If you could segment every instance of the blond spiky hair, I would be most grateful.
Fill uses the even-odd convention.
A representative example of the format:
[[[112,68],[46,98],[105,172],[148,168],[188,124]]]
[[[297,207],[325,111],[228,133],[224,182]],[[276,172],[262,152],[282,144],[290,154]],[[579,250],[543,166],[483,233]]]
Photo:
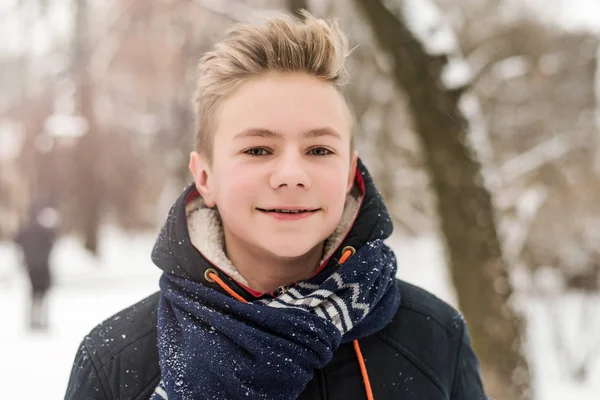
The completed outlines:
[[[332,84],[338,89],[346,83],[345,63],[348,53],[348,40],[335,21],[327,21],[313,17],[310,13],[303,11],[303,21],[284,14],[267,20],[265,25],[238,24],[228,31],[225,40],[215,45],[214,49],[203,56],[200,62],[195,97],[198,130],[196,138],[195,149],[210,160],[212,159],[212,136],[216,128],[215,115],[220,104],[241,84],[250,78],[269,72],[303,72]]]

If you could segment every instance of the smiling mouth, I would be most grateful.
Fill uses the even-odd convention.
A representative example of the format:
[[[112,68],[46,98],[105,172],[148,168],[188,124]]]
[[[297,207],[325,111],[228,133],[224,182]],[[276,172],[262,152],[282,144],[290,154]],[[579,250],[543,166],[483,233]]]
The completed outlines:
[[[267,209],[257,208],[259,211],[269,213],[293,214],[298,214],[315,212],[321,210],[319,209],[294,209],[296,210],[288,209]]]

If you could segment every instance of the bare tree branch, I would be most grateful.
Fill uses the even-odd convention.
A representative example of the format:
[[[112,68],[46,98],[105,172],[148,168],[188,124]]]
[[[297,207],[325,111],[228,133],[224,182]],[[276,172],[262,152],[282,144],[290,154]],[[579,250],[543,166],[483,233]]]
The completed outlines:
[[[587,138],[582,135],[576,136],[571,133],[563,133],[537,145],[531,149],[515,157],[504,164],[500,168],[501,174],[505,182],[514,182],[520,178],[548,164],[553,163],[563,158],[573,151],[583,148],[589,145]]]
[[[548,197],[548,190],[542,186],[534,186],[520,193],[520,195],[517,200],[512,203],[516,203],[517,213],[516,218],[513,220],[507,217],[503,218],[500,225],[499,230],[503,238],[503,249],[505,257],[513,264],[517,263],[528,240],[531,226],[538,212]]]

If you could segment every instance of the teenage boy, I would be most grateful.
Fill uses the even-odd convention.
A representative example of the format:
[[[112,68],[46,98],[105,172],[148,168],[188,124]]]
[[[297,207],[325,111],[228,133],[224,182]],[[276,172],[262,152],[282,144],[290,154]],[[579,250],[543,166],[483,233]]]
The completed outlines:
[[[336,24],[305,15],[303,22],[284,15],[269,19],[264,26],[238,25],[202,59],[195,97],[199,131],[189,165],[194,181],[174,204],[152,252],[153,262],[163,270],[159,292],[103,322],[85,338],[77,354],[67,392],[66,399],[282,399],[473,400],[485,399],[477,359],[472,349],[464,321],[457,311],[427,292],[397,279],[395,254],[382,242],[392,234],[392,223],[380,195],[355,150],[352,137],[353,119],[341,92],[348,49],[347,40]]]

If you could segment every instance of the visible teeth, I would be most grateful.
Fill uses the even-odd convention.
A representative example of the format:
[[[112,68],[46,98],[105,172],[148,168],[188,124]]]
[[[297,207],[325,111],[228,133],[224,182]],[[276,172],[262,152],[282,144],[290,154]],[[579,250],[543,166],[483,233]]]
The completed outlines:
[[[299,213],[307,211],[305,210],[289,210],[275,209],[274,212],[287,213]]]

